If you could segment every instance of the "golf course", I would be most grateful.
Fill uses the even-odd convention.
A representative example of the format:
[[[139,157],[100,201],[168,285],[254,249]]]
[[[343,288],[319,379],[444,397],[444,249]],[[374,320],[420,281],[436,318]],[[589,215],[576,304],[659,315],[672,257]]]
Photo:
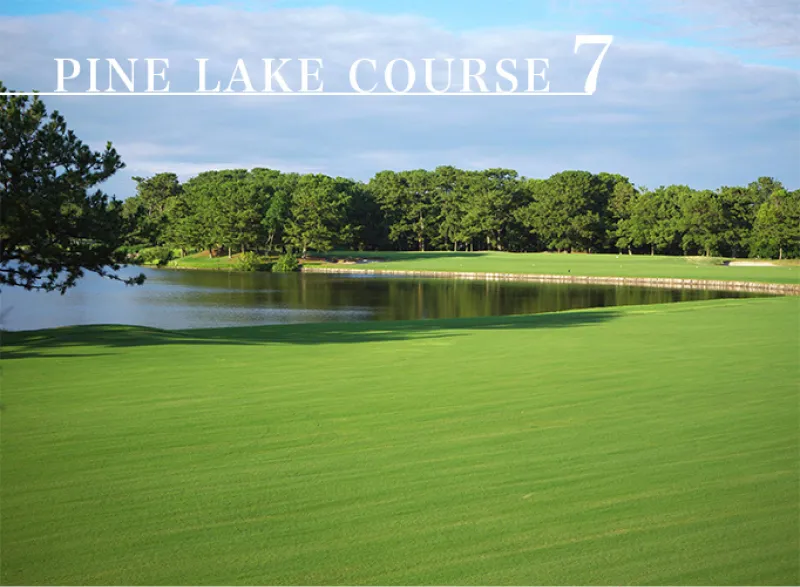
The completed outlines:
[[[800,585],[800,85],[800,0],[481,2],[138,0],[0,0],[0,586],[630,586]]]
[[[302,263],[306,269],[351,268],[355,265],[373,271],[398,271],[413,272],[535,274],[555,276],[615,277],[640,279],[655,278],[690,280],[738,281],[758,283],[800,284],[800,261],[757,260],[690,257],[603,254],[599,255],[532,253],[484,252],[410,252],[406,251],[372,252],[335,251],[319,257],[308,259]],[[210,258],[207,251],[171,260],[167,266],[177,269],[236,270],[238,255]]]
[[[383,322],[325,323],[170,331],[131,326],[84,326],[2,333],[2,584],[463,584],[797,584],[800,580],[799,411],[800,297],[764,297],[586,309],[535,315]],[[473,257],[417,254],[373,265],[412,270],[483,271],[553,271],[546,263],[571,263],[570,274],[609,275],[614,263],[627,265],[620,275],[746,279],[796,284],[798,265],[731,267],[673,259],[622,256],[508,255],[492,253]]]
[[[398,252],[339,252],[328,255],[328,259],[343,261],[351,259],[361,259],[369,262],[369,269],[381,270],[495,273],[566,275],[596,277],[660,278],[761,282],[766,283],[800,283],[800,260],[783,261],[770,260],[764,261],[699,257],[688,257],[611,254],[594,255],[578,254],[481,252],[477,253],[430,252]],[[319,266],[336,265],[322,262]]]

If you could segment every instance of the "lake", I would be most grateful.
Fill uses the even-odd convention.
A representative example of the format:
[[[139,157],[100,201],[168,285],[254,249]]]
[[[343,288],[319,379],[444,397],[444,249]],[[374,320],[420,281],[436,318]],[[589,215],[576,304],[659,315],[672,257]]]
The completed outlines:
[[[131,275],[142,271],[148,276],[144,286],[128,286],[90,274],[66,294],[30,292],[17,288],[4,288],[2,292],[2,329],[25,330],[87,324],[124,324],[176,329],[314,322],[421,319],[540,313],[583,308],[639,304],[650,304],[724,298],[754,297],[749,293],[632,287],[389,277],[359,275],[251,273],[212,271],[127,268],[122,271]]]

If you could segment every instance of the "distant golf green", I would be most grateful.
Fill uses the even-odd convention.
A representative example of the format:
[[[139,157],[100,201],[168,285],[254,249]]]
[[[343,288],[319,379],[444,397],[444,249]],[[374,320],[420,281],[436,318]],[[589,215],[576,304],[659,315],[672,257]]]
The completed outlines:
[[[438,271],[457,272],[510,273],[611,277],[641,277],[744,281],[768,283],[800,283],[800,263],[793,261],[785,262],[765,261],[773,265],[754,266],[758,261],[743,259],[728,260],[715,258],[630,255],[479,252],[474,253],[462,252],[336,252],[329,257],[344,259],[356,257],[373,260],[365,268],[379,270]]]
[[[542,315],[429,321],[313,324],[179,332],[101,326],[2,334],[2,584],[796,584],[800,582],[798,369],[800,299],[757,298],[575,311]],[[682,259],[620,258],[632,274],[644,274],[654,261],[665,273],[793,278],[798,268],[695,267]],[[557,264],[587,274],[596,257],[528,256],[533,271],[553,272]],[[396,265],[460,271],[461,258],[440,255]],[[491,271],[528,270],[512,256],[492,255]],[[613,261],[608,259],[591,274],[605,274]],[[469,270],[485,270],[479,257]]]
[[[224,255],[216,257],[210,257],[207,252],[201,252],[182,257],[178,257],[172,260],[167,264],[169,267],[185,269],[216,269],[235,270],[240,256],[237,254],[230,257]]]

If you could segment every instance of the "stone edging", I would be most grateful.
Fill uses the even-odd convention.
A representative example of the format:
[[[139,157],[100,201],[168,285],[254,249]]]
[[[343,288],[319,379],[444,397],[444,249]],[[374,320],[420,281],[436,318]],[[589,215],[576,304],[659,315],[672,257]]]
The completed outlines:
[[[651,287],[671,289],[693,289],[727,291],[740,291],[786,295],[800,295],[800,284],[790,284],[713,280],[670,278],[604,277],[540,274],[457,272],[400,270],[380,270],[356,268],[322,267],[303,267],[303,271],[309,273],[322,273],[390,275],[413,277],[498,281],[515,281],[549,283],[593,284],[606,285]]]

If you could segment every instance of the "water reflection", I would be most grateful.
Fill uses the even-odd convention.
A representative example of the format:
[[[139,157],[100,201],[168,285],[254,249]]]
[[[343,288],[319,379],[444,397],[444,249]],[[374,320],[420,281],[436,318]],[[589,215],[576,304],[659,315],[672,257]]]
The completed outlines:
[[[536,313],[604,306],[663,303],[696,300],[753,296],[745,293],[607,286],[527,283],[315,274],[286,274],[159,270],[145,269],[148,279],[143,287],[128,287],[91,275],[64,296],[7,288],[2,291],[3,329],[22,330],[81,324],[130,324],[170,329],[197,328],[285,323],[443,318]]]

